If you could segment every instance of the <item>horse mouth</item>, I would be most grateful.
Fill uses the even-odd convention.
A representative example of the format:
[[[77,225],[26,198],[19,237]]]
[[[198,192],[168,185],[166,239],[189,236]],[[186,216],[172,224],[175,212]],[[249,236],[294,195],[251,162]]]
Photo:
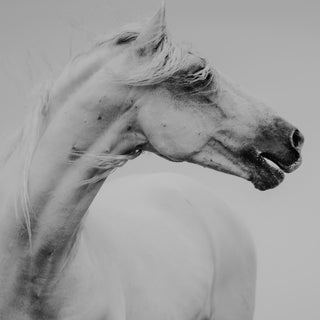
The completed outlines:
[[[266,153],[256,153],[256,157],[252,158],[254,167],[253,173],[250,178],[251,181],[257,189],[262,191],[274,188],[278,186],[284,179],[285,176],[284,171],[287,171],[287,169],[281,162],[277,160],[273,157]]]
[[[260,153],[256,151],[250,153],[249,158],[254,167],[251,175],[249,180],[253,183],[256,188],[263,191],[277,187],[284,179],[286,173],[290,173],[297,169],[302,163],[302,159],[300,155],[291,157],[285,163],[278,158],[274,155],[270,153],[264,152]]]

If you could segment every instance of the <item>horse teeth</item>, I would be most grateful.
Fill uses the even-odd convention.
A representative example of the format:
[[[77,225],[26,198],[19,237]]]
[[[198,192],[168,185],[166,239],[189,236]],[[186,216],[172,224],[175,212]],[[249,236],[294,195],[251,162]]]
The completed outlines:
[[[264,159],[268,164],[270,166],[274,168],[275,169],[279,170],[279,167],[272,161],[267,158],[264,157]]]

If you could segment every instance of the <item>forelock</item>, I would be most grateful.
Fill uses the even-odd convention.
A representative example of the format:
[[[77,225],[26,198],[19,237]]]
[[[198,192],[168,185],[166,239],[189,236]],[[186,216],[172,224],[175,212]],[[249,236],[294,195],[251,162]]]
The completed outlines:
[[[132,57],[132,61],[136,62],[126,73],[118,75],[118,80],[122,83],[132,86],[141,86],[158,85],[162,83],[168,83],[179,89],[185,89],[190,92],[201,93],[210,92],[216,90],[216,83],[213,71],[205,60],[199,57],[199,69],[189,69],[190,61],[190,49],[176,44],[167,33],[157,48],[156,52],[154,52],[151,59],[143,59],[143,63],[139,62],[139,58]],[[141,29],[141,25],[133,25],[129,28],[127,27],[111,37],[102,39],[100,43],[110,43],[114,46],[133,45],[140,33]],[[131,54],[137,54],[132,50]]]

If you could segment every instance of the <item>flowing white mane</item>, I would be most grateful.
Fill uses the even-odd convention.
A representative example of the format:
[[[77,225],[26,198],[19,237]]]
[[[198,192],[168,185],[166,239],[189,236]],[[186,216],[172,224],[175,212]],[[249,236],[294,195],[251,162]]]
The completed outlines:
[[[25,118],[23,126],[10,138],[5,143],[4,150],[0,157],[0,163],[3,167],[14,153],[18,152],[21,160],[21,167],[15,170],[20,170],[21,183],[20,183],[16,198],[17,202],[17,206],[22,207],[25,221],[30,243],[31,245],[31,228],[30,211],[28,191],[28,178],[32,159],[40,138],[46,126],[46,114],[48,109],[49,91],[49,87],[45,85],[39,90],[37,90],[37,95],[33,97],[32,105],[30,106]]]

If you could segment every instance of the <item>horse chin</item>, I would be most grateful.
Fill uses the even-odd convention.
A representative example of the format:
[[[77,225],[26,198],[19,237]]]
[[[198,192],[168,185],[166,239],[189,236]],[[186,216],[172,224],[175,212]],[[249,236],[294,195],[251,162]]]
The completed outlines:
[[[253,175],[251,179],[249,180],[252,182],[256,189],[263,191],[271,189],[276,187],[280,185],[280,184],[284,179],[284,173],[280,170],[269,170],[269,173],[266,175],[264,170],[262,173]]]
[[[251,157],[251,166],[250,164],[251,170],[251,174],[249,179],[257,189],[263,191],[271,189],[279,186],[284,179],[285,175],[283,170],[280,168],[279,164],[274,161],[272,161],[268,158],[261,154],[256,153],[255,157]]]

